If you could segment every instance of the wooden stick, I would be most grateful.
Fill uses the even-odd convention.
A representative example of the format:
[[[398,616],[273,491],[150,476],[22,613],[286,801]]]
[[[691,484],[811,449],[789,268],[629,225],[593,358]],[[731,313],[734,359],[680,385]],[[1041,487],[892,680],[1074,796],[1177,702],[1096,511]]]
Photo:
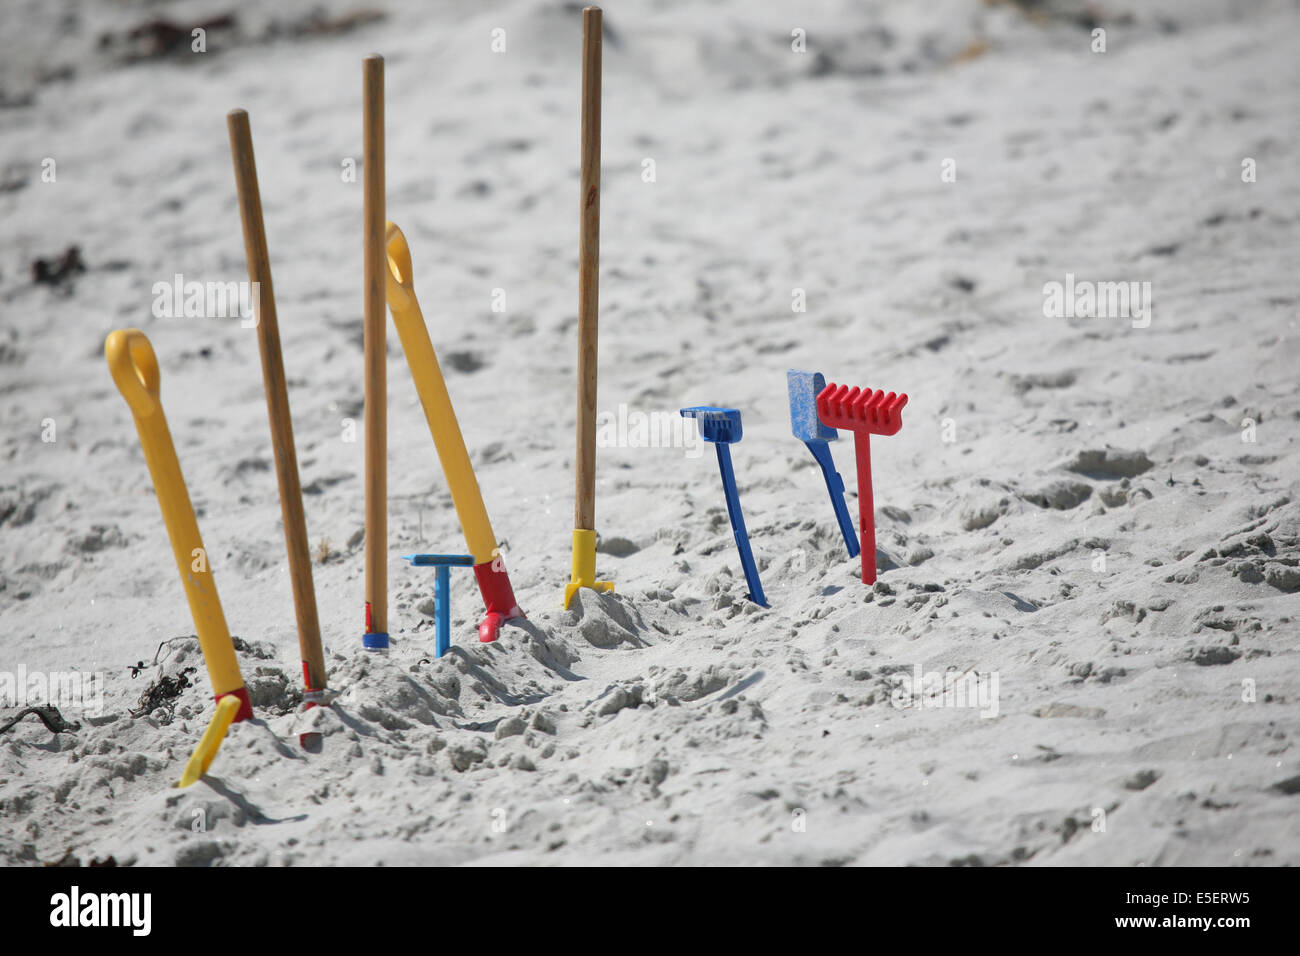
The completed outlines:
[[[596,425],[599,255],[599,227],[602,13],[600,7],[588,6],[583,11],[580,222],[577,425],[575,516],[575,529],[594,530],[595,490],[595,433]]]
[[[386,407],[386,289],[387,268],[385,240],[384,59],[374,53],[363,60],[364,305],[365,497],[365,598],[368,612],[367,632],[387,634]]]
[[[260,195],[248,114],[240,108],[228,112],[228,127],[244,240],[249,278],[258,294],[257,331],[277,476],[301,658],[307,691],[320,691],[326,688],[326,672],[313,582],[308,539],[287,390]]]

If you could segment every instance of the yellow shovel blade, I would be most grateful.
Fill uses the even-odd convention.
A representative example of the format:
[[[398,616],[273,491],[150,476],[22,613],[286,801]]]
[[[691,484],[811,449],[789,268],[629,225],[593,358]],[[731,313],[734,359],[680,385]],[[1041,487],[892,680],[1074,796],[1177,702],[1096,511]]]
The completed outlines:
[[[197,781],[209,768],[240,706],[240,699],[232,695],[221,698],[214,715],[203,736],[188,762],[177,785],[178,789],[187,787]]]

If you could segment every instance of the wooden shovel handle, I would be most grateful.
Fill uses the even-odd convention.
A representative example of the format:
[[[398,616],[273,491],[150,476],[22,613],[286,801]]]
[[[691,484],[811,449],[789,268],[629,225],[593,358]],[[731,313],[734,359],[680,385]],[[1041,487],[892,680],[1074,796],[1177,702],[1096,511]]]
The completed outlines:
[[[311,566],[308,538],[292,425],[263,216],[248,114],[240,108],[229,112],[227,118],[249,277],[257,290],[257,332],[286,543],[288,561],[304,676],[308,690],[323,690],[326,686],[326,673]]]
[[[595,437],[596,424],[599,256],[601,82],[602,62],[602,13],[600,7],[590,6],[583,10],[583,51],[581,134],[581,176],[579,290],[576,489],[574,527],[594,531]]]
[[[388,271],[385,238],[386,216],[385,205],[384,58],[374,53],[363,60],[363,149],[364,309],[363,314],[365,445],[365,597],[370,613],[371,632],[387,633],[387,626],[386,365],[386,287]]]

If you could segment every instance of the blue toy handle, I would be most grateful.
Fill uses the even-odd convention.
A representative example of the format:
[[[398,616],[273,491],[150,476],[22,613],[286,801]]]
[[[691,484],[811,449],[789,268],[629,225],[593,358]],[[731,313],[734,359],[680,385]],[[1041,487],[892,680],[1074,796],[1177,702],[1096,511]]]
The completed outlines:
[[[436,627],[435,648],[435,658],[440,659],[447,653],[450,645],[450,565],[440,564],[436,567],[435,578],[435,591],[434,595]]]
[[[821,468],[836,515],[850,558],[857,557],[860,552],[859,540],[844,498],[845,485],[842,478],[835,469],[832,455],[828,443],[824,442],[805,442]]]
[[[769,606],[764,595],[740,507],[729,448],[726,443],[718,442],[715,446],[730,520],[749,590],[750,600],[763,607]]]

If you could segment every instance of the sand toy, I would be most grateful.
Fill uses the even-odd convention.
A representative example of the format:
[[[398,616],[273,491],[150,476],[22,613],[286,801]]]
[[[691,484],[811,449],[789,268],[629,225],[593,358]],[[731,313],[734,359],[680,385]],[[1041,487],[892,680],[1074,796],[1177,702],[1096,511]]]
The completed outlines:
[[[363,276],[364,290],[363,305],[365,488],[365,628],[363,647],[382,652],[388,648],[387,600],[386,339],[385,289],[387,273],[386,252],[384,92],[384,59],[374,53],[363,60]]]
[[[590,6],[583,9],[580,208],[577,420],[574,529],[572,539],[571,580],[565,587],[563,607],[567,609],[579,587],[586,587],[601,591],[613,591],[613,582],[596,580],[595,483],[598,318],[602,33],[601,8]]]
[[[276,471],[305,688],[305,710],[323,701],[326,686],[326,673],[312,572],[308,538],[283,361],[265,230],[248,114],[240,108],[230,112],[227,117],[250,283],[257,294],[257,331]],[[306,748],[320,743],[320,734],[301,734],[301,744]]]
[[[875,582],[877,575],[873,494],[870,453],[870,438],[872,434],[887,436],[896,434],[901,428],[901,411],[908,401],[908,395],[834,384],[830,383],[818,394],[816,405],[819,418],[826,427],[852,430],[855,436],[861,535],[862,581],[870,585]]]
[[[837,430],[820,423],[816,406],[816,397],[825,386],[824,376],[819,372],[813,373],[789,369],[787,380],[792,431],[795,437],[804,442],[821,469],[837,520],[850,557],[856,557],[859,552],[859,543],[844,497],[845,486],[842,478],[836,470],[828,442],[838,439]]]
[[[729,445],[740,441],[742,437],[741,415],[738,409],[698,406],[681,409],[681,416],[696,419],[703,440],[713,443],[716,451],[730,521],[748,586],[750,600],[763,607],[769,606],[765,598],[752,552],[739,501],[730,452]]]
[[[394,223],[387,224],[387,301],[424,411],[463,532],[474,563],[474,571],[487,612],[479,627],[480,642],[488,643],[496,640],[503,621],[524,616],[519,608],[492,529],[468,453],[413,286],[411,256],[404,234]]]

